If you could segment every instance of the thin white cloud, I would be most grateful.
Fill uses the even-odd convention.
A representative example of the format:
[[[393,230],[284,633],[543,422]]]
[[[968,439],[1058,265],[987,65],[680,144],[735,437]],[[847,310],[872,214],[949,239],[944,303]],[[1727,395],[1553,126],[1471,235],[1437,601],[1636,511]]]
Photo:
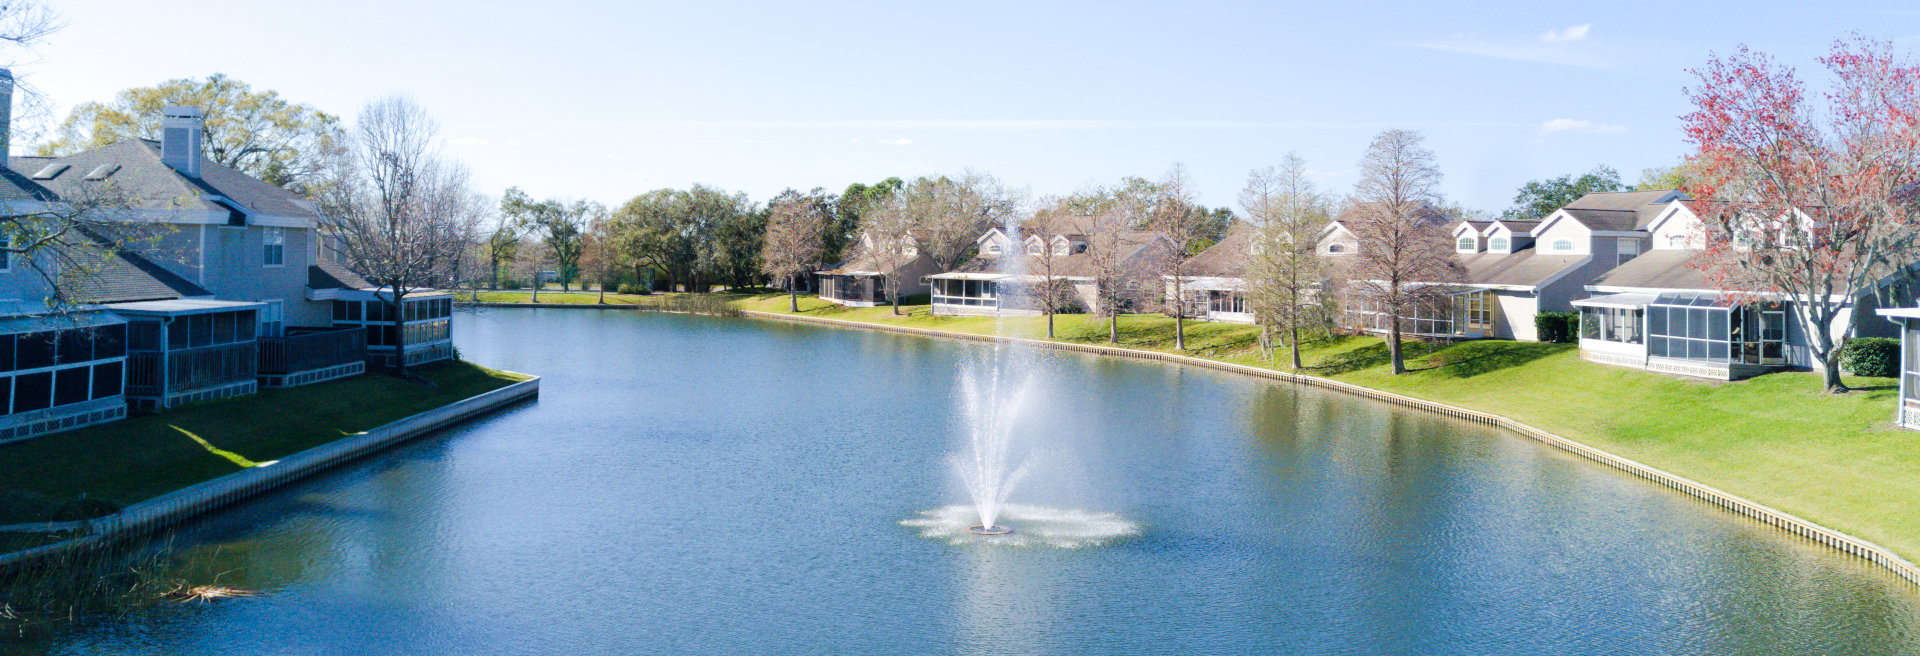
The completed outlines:
[[[1611,64],[1598,55],[1590,46],[1571,44],[1571,39],[1551,42],[1547,39],[1489,38],[1473,34],[1454,34],[1440,39],[1409,42],[1396,42],[1391,45],[1464,55],[1552,65],[1597,69],[1611,68]],[[1559,32],[1550,32],[1549,35],[1558,36],[1577,32],[1582,39],[1587,33],[1587,26],[1578,26]]]
[[[487,141],[476,137],[468,136],[454,139],[449,142],[451,145],[462,146],[485,146],[492,145]]]
[[[1542,136],[1561,133],[1584,134],[1617,134],[1627,132],[1627,127],[1623,125],[1603,124],[1587,120],[1563,118],[1556,118],[1540,124],[1539,131]]]
[[[1004,119],[887,119],[883,120],[755,120],[624,121],[574,124],[570,127],[606,127],[649,130],[709,129],[735,130],[748,129],[797,130],[924,131],[999,132],[1070,131],[1196,130],[1355,129],[1378,129],[1384,127],[1514,127],[1521,124],[1494,122],[1468,122],[1430,123],[1399,121],[1361,122],[1284,122],[1262,121],[1174,120]],[[899,138],[882,143],[898,143]]]
[[[1592,24],[1583,24],[1566,28],[1562,30],[1549,30],[1540,37],[1541,42],[1552,43],[1580,41],[1586,38]]]
[[[896,138],[894,139],[890,139],[882,140],[881,143],[889,145],[904,146],[911,145],[915,142],[909,138]]]

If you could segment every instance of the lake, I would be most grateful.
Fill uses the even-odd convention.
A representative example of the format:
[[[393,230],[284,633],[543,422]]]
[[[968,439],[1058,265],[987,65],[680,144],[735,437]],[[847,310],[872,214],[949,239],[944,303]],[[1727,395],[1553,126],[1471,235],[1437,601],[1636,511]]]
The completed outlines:
[[[948,463],[964,438],[960,375],[992,362],[993,345],[747,320],[591,310],[496,310],[455,319],[456,346],[466,360],[543,376],[541,399],[394,449],[191,525],[170,541],[184,555],[168,575],[259,590],[261,597],[143,608],[122,621],[87,623],[32,649],[65,654],[1185,653],[1420,654],[1644,653],[1649,654],[1910,653],[1920,650],[1920,605],[1912,589],[1866,564],[1503,431],[1338,394],[1197,368],[1069,354],[1044,355],[1032,400],[1036,467],[1011,497],[1037,522],[1083,519],[1116,528],[1086,540],[1010,540],[940,535],[928,518],[968,497]]]

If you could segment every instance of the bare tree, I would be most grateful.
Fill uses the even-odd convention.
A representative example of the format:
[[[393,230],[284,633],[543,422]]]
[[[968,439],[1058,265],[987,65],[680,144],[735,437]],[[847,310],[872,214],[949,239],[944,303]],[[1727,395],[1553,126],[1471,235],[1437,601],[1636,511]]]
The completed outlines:
[[[352,136],[351,157],[343,162],[348,168],[320,199],[325,217],[323,229],[332,239],[341,261],[385,292],[394,323],[396,368],[404,376],[406,364],[403,302],[409,293],[441,286],[456,286],[462,257],[476,239],[478,221],[485,213],[480,197],[470,190],[466,167],[444,155],[436,122],[408,97],[392,96],[369,103],[357,118]]]
[[[904,200],[903,207],[914,226],[912,232],[915,243],[940,270],[950,270],[966,258],[975,241],[986,227],[1005,225],[1017,210],[1018,203],[997,179],[983,173],[967,171],[957,180],[945,177],[917,179],[892,196]]]
[[[1253,171],[1239,199],[1251,222],[1250,266],[1247,271],[1248,292],[1261,330],[1262,349],[1270,360],[1273,356],[1273,333],[1278,330],[1286,333],[1294,370],[1303,368],[1300,347],[1302,329],[1323,322],[1324,298],[1316,294],[1328,278],[1328,264],[1316,251],[1316,234],[1328,222],[1327,200],[1310,179],[1304,159],[1290,152],[1279,166]]]
[[[1026,275],[1030,278],[1038,278],[1037,282],[1028,284],[1023,292],[1031,303],[1046,316],[1048,339],[1055,338],[1055,315],[1070,309],[1076,304],[1071,282],[1066,276],[1072,245],[1064,240],[1068,234],[1085,234],[1085,230],[1075,219],[1079,217],[1042,211],[1024,223],[1027,227],[1021,231],[1024,242],[1021,246],[1027,260]],[[1031,243],[1037,237],[1039,244]]]
[[[1168,296],[1167,311],[1175,320],[1177,350],[1185,350],[1184,321],[1189,307],[1185,293],[1186,265],[1192,257],[1186,245],[1196,236],[1197,220],[1194,205],[1189,174],[1183,164],[1175,164],[1158,185],[1149,207],[1147,224],[1153,229],[1167,236],[1175,246],[1163,250],[1157,260],[1159,272],[1166,282]]]
[[[798,312],[797,301],[798,278],[817,265],[824,252],[824,234],[831,218],[820,204],[805,196],[790,194],[777,199],[770,205],[763,245],[760,255],[762,270],[770,276],[785,280],[789,292],[791,312]]]
[[[1130,271],[1128,256],[1134,251],[1130,227],[1133,218],[1124,210],[1115,210],[1108,213],[1087,218],[1088,264],[1094,287],[1096,303],[1093,309],[1098,315],[1107,318],[1109,325],[1109,343],[1118,344],[1117,316],[1131,307],[1137,296],[1137,290],[1129,288],[1138,282],[1137,272]]]
[[[519,254],[520,236],[517,223],[507,216],[500,215],[493,230],[488,233],[486,241],[487,258],[489,265],[488,281],[490,289],[499,289],[499,273],[503,266],[511,266]]]
[[[1438,200],[1436,189],[1442,177],[1432,152],[1424,147],[1424,137],[1415,131],[1393,129],[1375,136],[1360,164],[1361,178],[1354,190],[1353,201],[1345,215],[1359,243],[1349,286],[1351,294],[1389,316],[1387,344],[1394,375],[1406,372],[1402,351],[1402,324],[1423,309],[1433,311],[1447,301],[1446,285],[1463,277],[1444,227],[1446,222],[1431,207]]]
[[[873,261],[883,275],[885,293],[890,297],[894,315],[900,315],[900,271],[920,255],[914,233],[920,225],[907,193],[895,193],[872,203],[861,216],[862,244],[861,249],[865,257]]]

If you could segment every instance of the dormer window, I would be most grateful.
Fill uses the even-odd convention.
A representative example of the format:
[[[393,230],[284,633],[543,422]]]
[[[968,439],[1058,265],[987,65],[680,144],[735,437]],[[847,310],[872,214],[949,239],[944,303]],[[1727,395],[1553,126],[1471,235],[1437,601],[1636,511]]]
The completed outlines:
[[[984,252],[988,254],[1000,254],[1001,249],[997,242],[991,242],[985,247]]]
[[[1343,244],[1330,244],[1325,251],[1330,254],[1339,254],[1343,253],[1347,250]]]
[[[1027,242],[1027,253],[1030,255],[1039,255],[1043,254],[1043,244],[1037,240]]]
[[[1556,252],[1570,252],[1574,250],[1573,242],[1570,240],[1562,239],[1552,242],[1552,250]]]
[[[1686,239],[1685,235],[1674,234],[1667,236],[1669,248],[1676,249],[1684,249],[1686,246]]]
[[[1493,251],[1504,252],[1509,251],[1509,239],[1504,236],[1497,236],[1490,239],[1489,244],[1489,249]]]
[[[1063,256],[1068,255],[1071,251],[1071,244],[1066,241],[1063,240],[1057,241],[1053,244],[1053,254],[1057,256]]]
[[[1477,250],[1477,242],[1472,236],[1463,236],[1458,239],[1456,247],[1458,251],[1465,252],[1473,252]]]

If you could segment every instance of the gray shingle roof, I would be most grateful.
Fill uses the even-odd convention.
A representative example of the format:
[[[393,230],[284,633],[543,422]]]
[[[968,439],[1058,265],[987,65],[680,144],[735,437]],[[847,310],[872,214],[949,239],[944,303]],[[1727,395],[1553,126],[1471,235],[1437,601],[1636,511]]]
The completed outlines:
[[[1593,286],[1662,289],[1708,289],[1709,285],[1703,272],[1688,265],[1697,252],[1688,250],[1672,250],[1656,249],[1641,254],[1602,275],[1593,282]]]
[[[1565,271],[1581,265],[1587,256],[1548,255],[1530,248],[1513,253],[1499,253],[1485,252],[1463,255],[1461,262],[1466,271],[1466,282],[1474,284],[1537,287]]]
[[[1096,273],[1092,256],[1085,251],[1052,257],[1050,274],[1055,277],[1084,278],[1091,277]],[[1123,245],[1122,262],[1137,266],[1153,244],[1166,238],[1161,232],[1126,232],[1120,238]],[[980,255],[962,264],[949,273],[1004,273],[1000,265],[1000,257]],[[1047,262],[1043,256],[1026,255],[1027,275],[1046,275]]]
[[[1615,211],[1636,211],[1650,204],[1662,203],[1677,197],[1683,198],[1686,196],[1676,189],[1616,192],[1596,192],[1587,194],[1566,205],[1564,209],[1610,210]]]
[[[141,139],[131,139],[63,157],[13,157],[9,164],[10,172],[24,179],[51,163],[64,163],[72,166],[50,180],[28,180],[58,195],[69,196],[96,182],[83,180],[89,173],[102,165],[120,167],[105,179],[124,193],[129,193],[138,208],[222,211],[228,210],[209,200],[208,196],[224,196],[253,213],[313,218],[318,216],[305,206],[299,195],[221,164],[204,161],[200,179],[188,178],[162,163],[157,142]],[[0,185],[0,198],[6,193],[4,185]]]
[[[174,299],[188,297],[212,296],[210,292],[135,253],[115,247],[109,240],[93,234],[87,234],[98,248],[81,249],[72,253],[72,258],[85,273],[75,280],[73,295],[78,301],[90,303],[109,303],[133,301]]]
[[[317,264],[309,266],[308,277],[308,287],[315,289],[363,289],[372,288],[371,284],[339,263],[323,260]]]
[[[1240,278],[1245,276],[1251,258],[1252,230],[1247,226],[1236,224],[1221,241],[1208,248],[1188,261],[1185,266],[1186,274],[1195,276]]]

